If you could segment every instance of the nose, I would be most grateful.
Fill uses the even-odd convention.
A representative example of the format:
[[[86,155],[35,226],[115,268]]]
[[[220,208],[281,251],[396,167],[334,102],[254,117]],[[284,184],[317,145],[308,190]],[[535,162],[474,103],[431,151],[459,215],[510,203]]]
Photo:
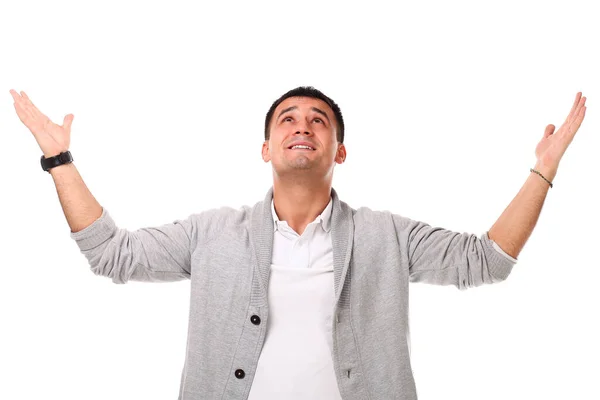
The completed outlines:
[[[298,123],[296,134],[300,134],[303,133],[308,135],[312,134],[312,132],[310,128],[310,124],[305,120],[300,120],[302,121]]]

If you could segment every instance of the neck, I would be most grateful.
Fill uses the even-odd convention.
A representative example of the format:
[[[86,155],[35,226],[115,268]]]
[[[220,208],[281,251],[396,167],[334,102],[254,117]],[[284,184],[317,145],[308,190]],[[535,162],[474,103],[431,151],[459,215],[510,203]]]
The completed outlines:
[[[275,211],[278,217],[282,221],[286,221],[290,227],[300,235],[302,234],[308,224],[314,221],[318,215],[320,215],[327,206],[331,198],[331,181],[325,181],[309,183],[307,182],[285,182],[275,178],[273,186],[273,198]]]

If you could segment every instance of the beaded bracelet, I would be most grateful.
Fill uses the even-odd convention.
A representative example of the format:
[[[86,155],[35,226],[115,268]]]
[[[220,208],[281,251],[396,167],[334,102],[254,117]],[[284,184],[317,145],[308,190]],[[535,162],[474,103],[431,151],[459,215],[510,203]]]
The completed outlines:
[[[530,172],[533,172],[537,174],[543,178],[550,186],[551,188],[553,187],[553,183],[552,183],[542,175],[539,171],[535,170],[532,168],[530,168]]]

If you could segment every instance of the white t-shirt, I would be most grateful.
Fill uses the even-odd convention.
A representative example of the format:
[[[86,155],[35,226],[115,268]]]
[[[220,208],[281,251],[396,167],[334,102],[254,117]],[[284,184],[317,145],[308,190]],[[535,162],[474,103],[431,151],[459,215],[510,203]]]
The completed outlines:
[[[335,296],[334,291],[332,245],[330,231],[330,221],[332,204],[331,200],[322,214],[309,224],[300,237],[285,221],[279,221],[272,204],[274,224],[274,243],[268,292],[269,314],[266,336],[249,396],[249,400],[305,400],[341,400],[332,361],[332,327]]]

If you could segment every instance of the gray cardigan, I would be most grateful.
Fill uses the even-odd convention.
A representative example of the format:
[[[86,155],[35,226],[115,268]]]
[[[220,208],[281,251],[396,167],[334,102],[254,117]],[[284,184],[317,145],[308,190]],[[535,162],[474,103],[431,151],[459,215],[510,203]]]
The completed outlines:
[[[272,186],[263,201],[236,209],[229,207],[208,210],[168,224],[131,231],[117,227],[104,207],[101,217],[83,230],[71,234],[95,274],[111,278],[113,282],[191,280],[190,310],[186,354],[178,400],[215,399],[247,399],[264,341],[269,313],[267,296],[273,239],[273,221],[271,208]],[[486,232],[479,237],[473,234],[453,232],[386,211],[374,211],[365,207],[353,209],[339,199],[332,188],[332,234],[335,300],[332,356],[340,392],[344,400],[385,399],[415,400],[417,395],[409,357],[408,338],[408,297],[409,281],[443,285],[454,285],[460,290],[506,280],[515,263],[495,250]]]

